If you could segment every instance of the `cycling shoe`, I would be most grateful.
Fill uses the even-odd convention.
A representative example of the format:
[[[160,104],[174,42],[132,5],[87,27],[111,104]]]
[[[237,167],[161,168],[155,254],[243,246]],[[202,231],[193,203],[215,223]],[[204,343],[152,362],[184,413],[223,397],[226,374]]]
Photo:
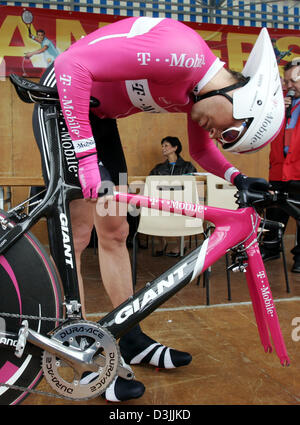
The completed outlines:
[[[127,380],[121,377],[116,377],[111,384],[101,396],[105,399],[110,402],[119,402],[126,401],[132,399],[140,398],[144,394],[145,390],[145,386],[140,382],[136,380]]]
[[[127,364],[135,365],[138,364],[149,364],[159,368],[170,369],[187,365],[192,361],[192,357],[189,353],[176,350],[165,346],[157,342],[142,332],[138,332],[138,336],[127,334],[121,338],[119,343],[121,354]]]

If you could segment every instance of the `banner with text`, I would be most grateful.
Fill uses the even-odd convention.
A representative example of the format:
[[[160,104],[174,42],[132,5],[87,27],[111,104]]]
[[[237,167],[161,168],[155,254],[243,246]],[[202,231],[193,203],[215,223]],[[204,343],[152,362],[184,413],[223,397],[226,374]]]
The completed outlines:
[[[12,73],[29,77],[40,77],[46,67],[50,65],[60,53],[67,49],[71,44],[100,27],[125,18],[121,16],[53,10],[37,8],[29,8],[9,6],[0,6],[0,77],[4,78]],[[226,63],[229,68],[241,72],[260,30],[256,27],[227,26],[221,25],[184,22],[202,36],[217,56]],[[293,59],[300,57],[300,35],[298,30],[268,29],[274,46],[280,68]]]

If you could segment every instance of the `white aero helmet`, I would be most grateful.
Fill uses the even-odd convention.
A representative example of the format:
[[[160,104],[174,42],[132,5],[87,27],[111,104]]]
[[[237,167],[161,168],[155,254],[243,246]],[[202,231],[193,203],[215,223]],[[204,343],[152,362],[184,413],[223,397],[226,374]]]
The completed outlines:
[[[284,121],[285,113],[284,100],[277,61],[268,31],[263,27],[250,54],[242,73],[246,77],[250,77],[248,83],[233,93],[233,117],[236,119],[247,119],[251,121],[249,126],[240,139],[235,142],[223,144],[223,147],[226,151],[238,153],[248,153],[256,151],[273,141],[280,131]]]
[[[233,127],[223,131],[221,136],[218,140],[226,151],[237,153],[249,153],[254,152],[262,148],[273,140],[279,133],[284,121],[285,111],[283,94],[278,67],[274,51],[267,29],[263,28],[259,35],[242,72],[244,78],[237,82],[227,87],[211,91],[203,95],[195,95],[195,102],[212,96],[219,95],[225,96],[233,105],[233,117],[238,120],[244,120],[243,124],[239,128]],[[227,92],[234,90],[233,97],[229,96]]]

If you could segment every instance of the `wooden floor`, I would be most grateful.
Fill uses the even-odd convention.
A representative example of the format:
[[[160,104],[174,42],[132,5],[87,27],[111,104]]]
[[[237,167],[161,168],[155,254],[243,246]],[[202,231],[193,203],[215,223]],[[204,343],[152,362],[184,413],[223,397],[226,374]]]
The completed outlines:
[[[193,359],[190,365],[174,370],[157,370],[152,367],[134,366],[134,371],[137,379],[145,383],[146,391],[142,398],[121,404],[123,405],[298,405],[300,401],[300,333],[292,323],[298,317],[300,325],[300,274],[289,273],[291,291],[289,295],[286,291],[281,259],[266,263],[266,266],[282,329],[291,362],[290,367],[282,367],[275,353],[266,354],[261,346],[245,279],[242,273],[232,274],[232,302],[227,301],[225,266],[222,258],[212,269],[211,282],[211,306],[206,306],[205,291],[202,285],[197,286],[195,281],[191,283],[154,313],[142,322],[142,329],[153,338],[166,345],[192,353]],[[111,309],[109,300],[103,289],[98,269],[97,257],[90,247],[84,254],[83,269],[87,300],[89,319],[96,320]],[[138,287],[151,280],[174,263],[177,259],[166,257],[151,257],[151,249],[139,250]],[[67,402],[60,399],[34,395],[29,395],[23,405],[49,405],[104,405],[108,403],[100,397],[82,402]],[[286,248],[289,271],[292,264],[292,257],[290,251],[293,241],[289,235],[286,239]],[[51,390],[43,379],[37,388],[44,391]],[[299,335],[299,341],[292,337]]]

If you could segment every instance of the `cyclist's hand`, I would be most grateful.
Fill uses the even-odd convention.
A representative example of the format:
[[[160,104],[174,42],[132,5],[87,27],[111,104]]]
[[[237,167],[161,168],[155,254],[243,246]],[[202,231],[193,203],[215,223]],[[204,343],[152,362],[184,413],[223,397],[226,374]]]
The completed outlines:
[[[240,174],[235,177],[234,182],[239,191],[237,194],[237,202],[240,207],[246,207],[252,205],[258,206],[258,203],[264,202],[266,198],[269,194],[269,183],[265,179],[248,177],[242,174]]]
[[[238,190],[242,191],[243,190],[251,192],[268,192],[269,188],[270,188],[269,183],[269,182],[262,178],[258,178],[248,177],[242,174],[238,174],[234,179],[234,183]]]
[[[80,183],[82,188],[83,196],[86,199],[98,199],[98,191],[101,185],[101,179],[98,162],[97,153],[93,153],[78,159],[78,175]]]

